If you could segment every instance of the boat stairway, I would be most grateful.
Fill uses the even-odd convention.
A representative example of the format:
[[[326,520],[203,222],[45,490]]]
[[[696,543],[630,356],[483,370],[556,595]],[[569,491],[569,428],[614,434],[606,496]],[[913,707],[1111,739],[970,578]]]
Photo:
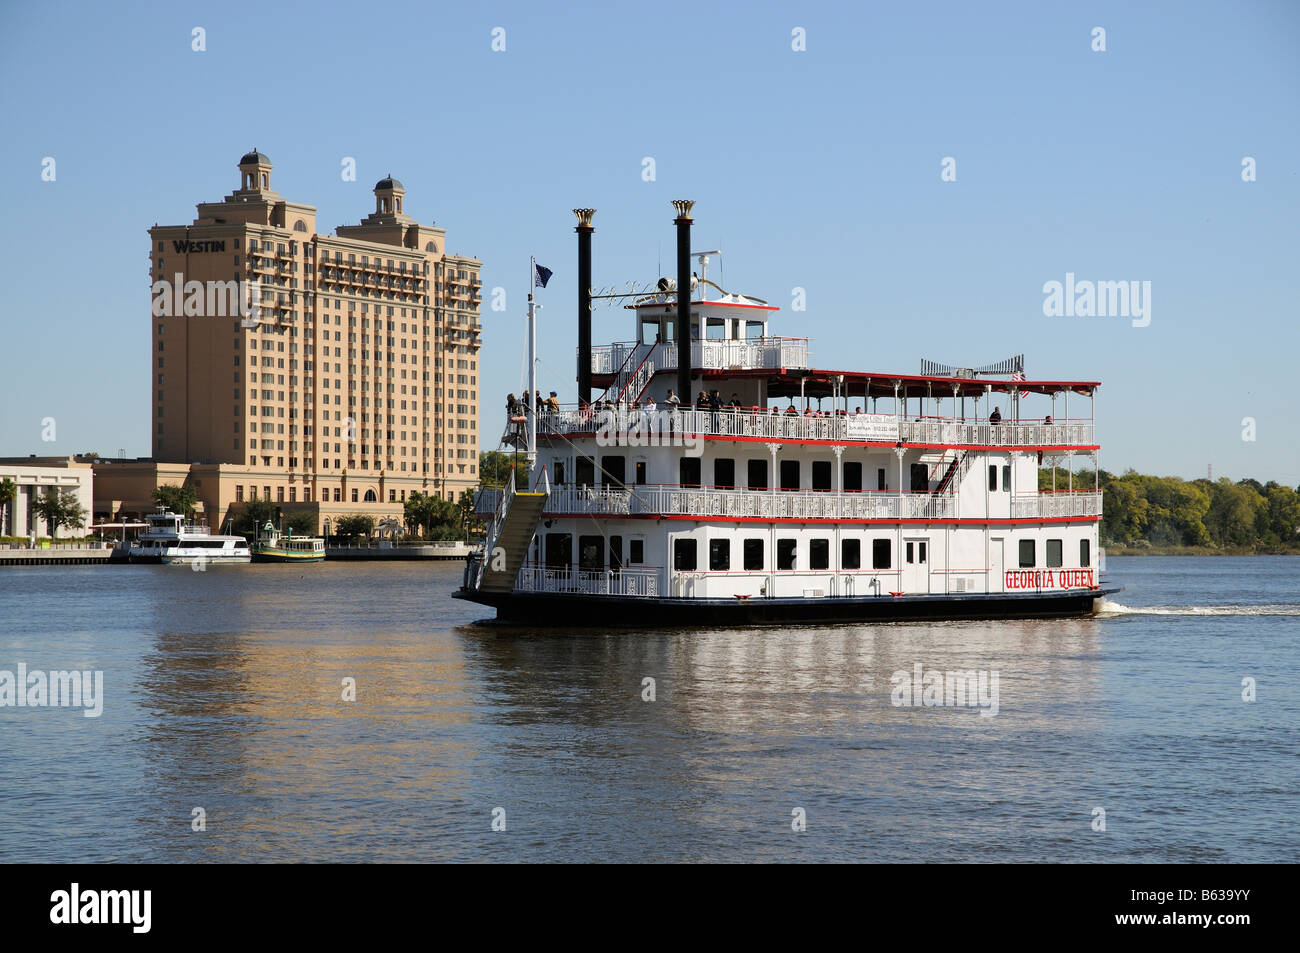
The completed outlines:
[[[541,520],[549,492],[513,492],[497,532],[484,553],[485,566],[479,588],[484,591],[511,592],[514,587],[515,580],[526,557],[533,537]]]

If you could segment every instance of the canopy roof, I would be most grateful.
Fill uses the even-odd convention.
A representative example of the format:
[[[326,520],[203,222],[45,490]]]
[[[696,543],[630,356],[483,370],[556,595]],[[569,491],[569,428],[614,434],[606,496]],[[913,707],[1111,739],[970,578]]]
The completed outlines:
[[[763,376],[768,378],[768,395],[773,398],[798,396],[801,392],[810,397],[830,397],[835,390],[837,377],[841,379],[838,386],[842,396],[894,397],[896,383],[898,396],[944,398],[959,397],[977,397],[990,391],[994,393],[1009,393],[1013,390],[1048,395],[1065,391],[1090,396],[1101,383],[1096,381],[1014,381],[1004,377],[948,377],[809,369],[805,370],[788,369],[775,375],[769,370],[742,371],[734,370],[704,371],[704,379],[746,376]]]

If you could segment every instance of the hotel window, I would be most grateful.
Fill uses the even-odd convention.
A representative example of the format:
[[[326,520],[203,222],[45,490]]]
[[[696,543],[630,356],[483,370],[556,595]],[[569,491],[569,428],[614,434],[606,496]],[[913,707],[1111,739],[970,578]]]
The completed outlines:
[[[279,485],[276,489],[276,502],[284,502],[284,487]]]
[[[341,502],[341,489],[336,486],[333,490],[333,502]]]
[[[888,539],[874,539],[872,547],[872,569],[890,569],[892,562],[892,541]]]
[[[1079,565],[1085,568],[1090,566],[1090,540],[1083,538],[1080,542],[1080,550]]]
[[[1019,540],[1019,566],[1022,568],[1034,568],[1036,564],[1036,546],[1034,540]]]
[[[764,540],[760,538],[748,538],[743,541],[743,568],[747,571],[761,571],[764,567]]]
[[[358,502],[358,491],[355,487],[351,491],[351,502]]]
[[[395,489],[389,489],[389,502],[396,502],[396,493]]]
[[[244,499],[244,489],[243,485],[236,485],[235,490],[235,498],[236,502],[242,502]]]
[[[289,502],[297,502],[297,487],[289,487]]]
[[[730,539],[714,539],[709,541],[709,567],[711,571],[728,571],[730,567]]]
[[[776,558],[777,570],[794,570],[796,566],[796,558],[797,542],[794,538],[777,539]]]
[[[841,563],[840,567],[842,570],[859,569],[861,565],[860,539],[844,538],[841,542]]]
[[[1063,566],[1063,547],[1061,539],[1048,539],[1046,542],[1046,564],[1048,568],[1058,568]]]
[[[271,486],[263,486],[263,499],[270,502],[271,496]]]

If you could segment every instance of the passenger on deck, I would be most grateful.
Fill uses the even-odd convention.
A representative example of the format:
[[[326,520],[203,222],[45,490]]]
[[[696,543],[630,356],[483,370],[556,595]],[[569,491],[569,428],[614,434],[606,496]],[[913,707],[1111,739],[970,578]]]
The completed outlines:
[[[989,423],[996,425],[1001,422],[1000,408],[996,407],[989,418]]]
[[[1049,415],[1047,415],[1044,420],[1044,424],[1048,425],[1052,425],[1052,417]]]
[[[519,415],[519,411],[518,400],[512,392],[507,397],[507,410],[509,418],[513,418]]]
[[[734,392],[730,401],[730,406],[734,408],[740,408],[741,404],[740,399],[738,393]]]
[[[545,402],[545,407],[548,412],[556,413],[560,410],[556,391],[551,391],[548,398]]]

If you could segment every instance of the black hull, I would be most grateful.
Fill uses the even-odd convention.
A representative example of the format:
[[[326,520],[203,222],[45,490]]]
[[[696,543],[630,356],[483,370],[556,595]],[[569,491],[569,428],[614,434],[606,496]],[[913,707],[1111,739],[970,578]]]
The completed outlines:
[[[505,593],[458,590],[452,596],[496,609],[498,621],[540,626],[638,628],[653,626],[743,626],[793,624],[807,625],[881,622],[1082,617],[1094,613],[1100,597],[1120,591],[1119,587],[1052,593],[975,594],[826,598],[754,598],[747,600],[646,598],[558,593]]]

